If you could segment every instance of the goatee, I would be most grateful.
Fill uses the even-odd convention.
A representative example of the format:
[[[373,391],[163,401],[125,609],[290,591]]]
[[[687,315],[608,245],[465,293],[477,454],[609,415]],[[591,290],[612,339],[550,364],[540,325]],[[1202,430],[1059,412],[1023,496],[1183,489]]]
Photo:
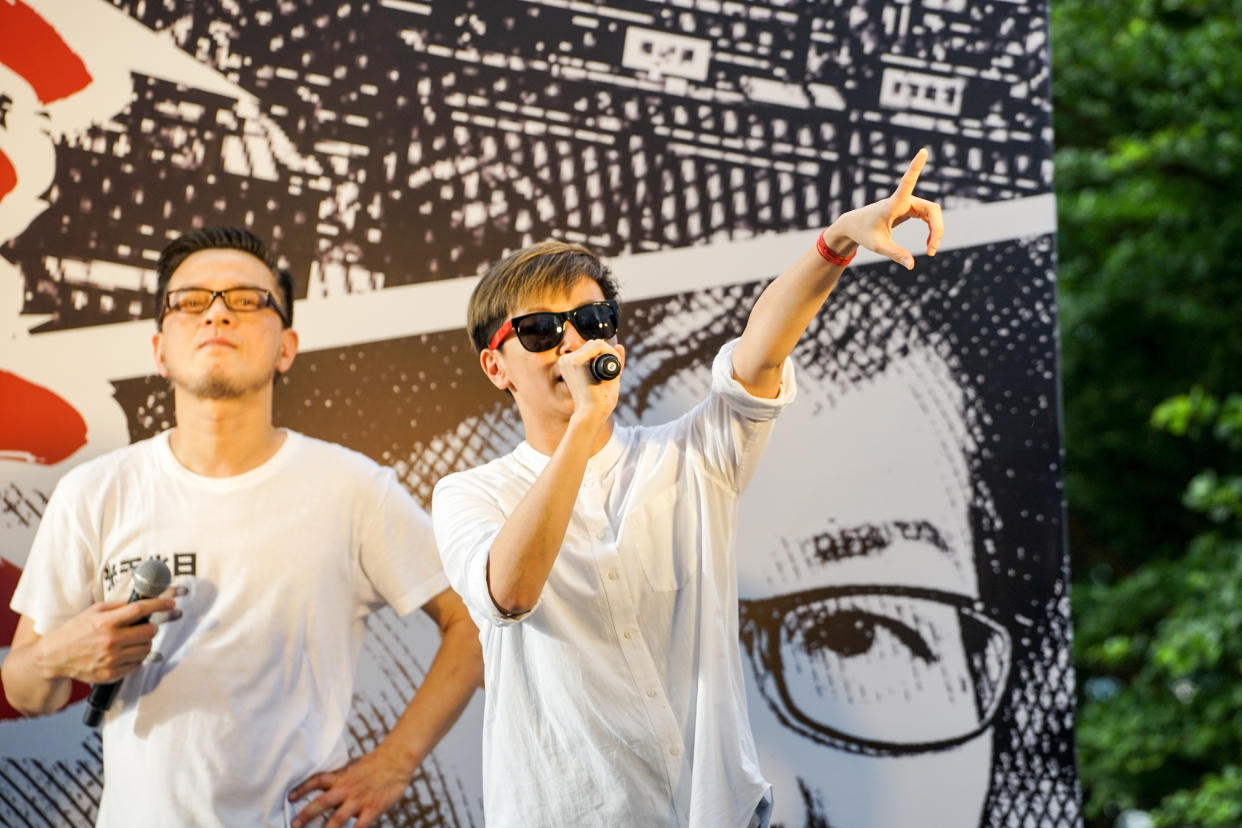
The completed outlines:
[[[196,398],[208,400],[228,400],[237,399],[258,391],[272,384],[276,376],[276,372],[274,368],[268,376],[247,383],[233,379],[212,374],[189,382],[183,382],[170,373],[169,380],[174,387],[180,388]]]

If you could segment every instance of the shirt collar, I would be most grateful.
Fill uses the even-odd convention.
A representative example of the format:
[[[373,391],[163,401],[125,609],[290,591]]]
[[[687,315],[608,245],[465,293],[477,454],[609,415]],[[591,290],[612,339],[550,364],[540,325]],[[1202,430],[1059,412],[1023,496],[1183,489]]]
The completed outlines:
[[[627,445],[630,434],[630,429],[614,424],[610,437],[607,443],[588,460],[587,475],[598,477],[603,475],[615,465]],[[514,450],[514,458],[538,475],[548,463],[551,457],[541,453],[524,439]]]

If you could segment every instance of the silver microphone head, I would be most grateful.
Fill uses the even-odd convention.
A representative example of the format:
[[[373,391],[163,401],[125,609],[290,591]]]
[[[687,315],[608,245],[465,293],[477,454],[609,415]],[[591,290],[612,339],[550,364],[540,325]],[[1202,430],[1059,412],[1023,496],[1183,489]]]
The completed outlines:
[[[151,598],[159,596],[171,584],[171,574],[166,564],[155,558],[149,558],[141,563],[134,572],[132,579],[132,590],[145,598]]]

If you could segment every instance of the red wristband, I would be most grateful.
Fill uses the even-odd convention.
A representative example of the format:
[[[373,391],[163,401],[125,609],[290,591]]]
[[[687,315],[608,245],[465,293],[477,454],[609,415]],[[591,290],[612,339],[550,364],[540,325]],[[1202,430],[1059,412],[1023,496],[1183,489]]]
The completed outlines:
[[[841,256],[837,254],[828,247],[823,237],[823,231],[817,237],[816,249],[819,255],[829,263],[837,266],[844,267],[850,263],[857,253],[857,246],[852,253],[847,256]]]

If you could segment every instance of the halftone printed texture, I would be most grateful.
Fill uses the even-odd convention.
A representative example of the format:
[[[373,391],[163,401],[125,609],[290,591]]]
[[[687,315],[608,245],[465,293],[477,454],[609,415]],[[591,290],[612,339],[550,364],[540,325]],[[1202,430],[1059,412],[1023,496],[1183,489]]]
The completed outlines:
[[[175,11],[153,2],[125,8],[133,18],[258,98],[259,105],[139,73],[128,105],[108,122],[66,135],[55,143],[57,177],[44,212],[2,252],[23,274],[27,314],[52,314],[44,330],[154,316],[153,258],[171,235],[195,226],[240,222],[269,241],[295,275],[298,295],[321,297],[475,274],[507,251],[553,236],[587,244],[607,255],[646,252],[824,225],[842,212],[888,194],[900,176],[900,164],[926,145],[933,160],[920,182],[920,194],[951,207],[1051,192],[1046,11],[1042,4],[893,3],[889,0],[856,0],[673,8],[629,0],[589,7],[550,3],[434,2],[342,2],[331,9],[208,2]]]

